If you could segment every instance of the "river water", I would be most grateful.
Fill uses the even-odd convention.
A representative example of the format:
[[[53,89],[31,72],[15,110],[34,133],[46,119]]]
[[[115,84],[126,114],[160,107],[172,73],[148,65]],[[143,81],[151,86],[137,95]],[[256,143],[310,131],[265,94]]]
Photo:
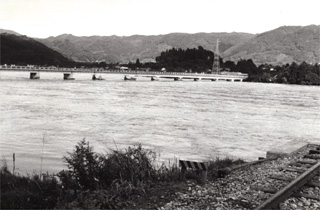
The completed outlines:
[[[29,73],[0,72],[0,88],[0,152],[2,164],[5,160],[11,170],[13,152],[16,158],[16,171],[23,173],[37,173],[42,165],[42,171],[57,172],[65,168],[62,157],[72,151],[77,142],[85,138],[97,152],[109,152],[109,149],[122,148],[140,143],[146,148],[156,151],[160,160],[167,161],[179,158],[193,160],[200,160],[219,157],[238,157],[247,160],[255,160],[260,156],[265,156],[267,150],[284,150],[307,143],[320,143],[320,87],[254,83],[199,81],[201,82],[164,80],[152,82],[145,78],[133,82],[123,81],[123,75],[104,75],[105,81],[92,81],[89,74],[75,74],[76,81],[62,81],[62,74],[54,73],[41,73],[41,80],[28,80]]]

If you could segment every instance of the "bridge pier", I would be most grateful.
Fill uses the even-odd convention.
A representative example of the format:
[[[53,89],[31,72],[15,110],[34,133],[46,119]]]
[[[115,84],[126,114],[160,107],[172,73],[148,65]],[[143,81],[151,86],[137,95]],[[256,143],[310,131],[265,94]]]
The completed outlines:
[[[69,73],[63,73],[63,79],[66,80],[73,80],[76,78],[73,77],[73,73],[71,72],[67,72]]]
[[[174,77],[174,81],[182,81],[182,77]]]
[[[202,78],[194,78],[194,81],[198,81],[202,80]]]
[[[40,73],[38,72],[30,72],[30,79],[40,79]]]
[[[152,76],[151,79],[151,81],[159,81],[159,77],[157,76]]]

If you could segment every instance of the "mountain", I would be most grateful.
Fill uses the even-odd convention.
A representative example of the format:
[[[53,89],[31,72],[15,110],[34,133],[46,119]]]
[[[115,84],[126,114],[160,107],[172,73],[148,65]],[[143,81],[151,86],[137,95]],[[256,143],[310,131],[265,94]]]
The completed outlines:
[[[152,61],[164,51],[174,48],[191,49],[200,46],[207,50],[214,51],[217,39],[219,39],[219,50],[224,61],[231,60],[236,62],[242,59],[252,59],[254,63],[258,65],[266,63],[276,65],[280,65],[294,62],[301,63],[304,61],[308,63],[315,63],[319,62],[320,36],[320,25],[311,25],[309,26],[283,26],[273,30],[256,35],[245,33],[199,33],[195,34],[177,33],[149,36],[137,35],[125,37],[113,36],[98,36],[80,37],[69,34],[65,34],[55,37],[51,37],[44,39],[35,39],[54,51],[50,52],[60,53],[64,56],[75,61],[87,62],[98,61],[104,61],[108,63],[122,63],[135,62],[137,58],[142,62]],[[8,30],[0,30],[0,32],[16,33]],[[11,55],[17,55],[18,51]],[[23,39],[31,39],[26,37]],[[41,55],[46,57],[46,54]]]
[[[38,65],[61,65],[66,66],[70,65],[74,62],[63,56],[59,53],[49,48],[43,44],[31,38],[24,36],[19,36],[12,34],[4,33],[0,33],[1,59],[1,64],[10,64],[25,65],[29,64]]]
[[[111,36],[101,36],[79,37],[69,34],[65,34],[55,37],[50,37],[46,39],[37,39],[47,46],[59,52],[65,56],[76,61],[88,62],[89,61],[104,61],[108,63],[115,62],[126,63],[130,61],[135,62],[138,58],[141,62],[154,61],[155,57],[159,56],[161,52],[174,48],[180,48],[184,49],[191,48],[196,48],[200,46],[212,51],[215,49],[217,38],[220,42],[219,48],[221,53],[223,52],[231,47],[248,40],[255,36],[247,33],[199,33],[195,34],[175,33],[170,34],[153,36],[148,36],[136,35],[127,37]]]
[[[222,53],[222,57],[226,60],[230,60],[237,61],[241,59],[252,59],[256,65],[265,63],[278,65],[295,62],[300,63],[304,61],[308,63],[315,63],[319,62],[319,55],[320,43],[319,39],[320,35],[320,25],[312,25],[304,27],[296,26],[285,26],[260,34],[245,42],[232,47]]]

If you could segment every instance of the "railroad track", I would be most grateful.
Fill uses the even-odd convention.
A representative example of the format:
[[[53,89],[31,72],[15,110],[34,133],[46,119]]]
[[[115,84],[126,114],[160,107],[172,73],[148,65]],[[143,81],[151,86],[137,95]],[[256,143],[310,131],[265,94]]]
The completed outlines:
[[[269,176],[267,181],[270,186],[260,187],[256,189],[265,193],[274,194],[260,205],[255,210],[278,209],[305,209],[301,203],[297,202],[299,205],[290,202],[296,198],[308,200],[312,199],[315,200],[320,201],[320,146],[317,147],[308,151],[309,154],[305,154],[302,158],[291,162],[284,168],[279,169],[279,172]],[[315,194],[311,194],[307,192],[316,192]]]

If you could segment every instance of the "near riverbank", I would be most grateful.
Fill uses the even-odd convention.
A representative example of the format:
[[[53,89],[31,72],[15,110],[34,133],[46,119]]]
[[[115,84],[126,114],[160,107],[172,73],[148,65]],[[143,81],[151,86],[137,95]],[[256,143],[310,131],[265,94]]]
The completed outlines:
[[[36,174],[24,176],[9,171],[8,166],[4,163],[1,169],[1,209],[52,209],[54,208],[63,209],[153,209],[160,208],[176,198],[178,193],[188,192],[190,186],[190,182],[180,182],[180,167],[175,163],[168,165],[155,166],[154,162],[157,155],[152,151],[143,149],[141,145],[130,147],[122,151],[118,150],[113,150],[111,154],[105,155],[95,153],[89,143],[83,140],[76,145],[74,150],[63,158],[68,166],[68,170],[63,170],[56,174]],[[218,159],[209,162],[208,167],[208,179],[212,181],[217,179],[219,169],[235,164],[241,163],[244,161],[226,158],[222,160]],[[199,172],[195,170],[187,172],[186,177],[194,183],[199,183],[200,179]]]

